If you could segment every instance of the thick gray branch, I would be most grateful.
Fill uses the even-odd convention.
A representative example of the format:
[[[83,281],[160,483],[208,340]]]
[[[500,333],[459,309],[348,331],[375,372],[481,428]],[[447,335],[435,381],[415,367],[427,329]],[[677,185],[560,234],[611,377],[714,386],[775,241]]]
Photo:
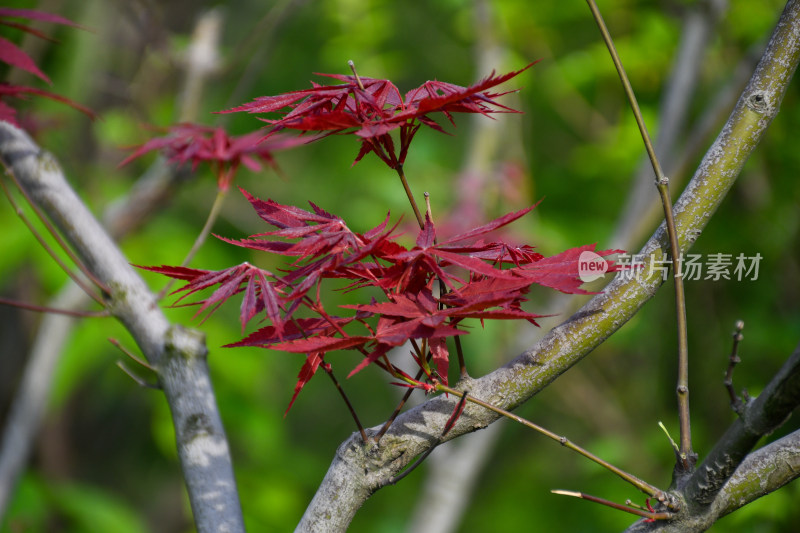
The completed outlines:
[[[245,531],[227,443],[212,388],[206,359],[207,351],[202,335],[169,323],[159,308],[154,296],[97,221],[67,183],[55,159],[49,154],[40,150],[24,132],[5,122],[0,122],[0,156],[32,198],[59,228],[87,266],[111,291],[107,303],[108,310],[126,326],[149,361],[155,368],[171,409],[176,432],[179,456],[198,530],[202,532],[230,532]]]
[[[681,249],[686,252],[697,238],[725,196],[776,114],[798,61],[798,33],[800,29],[798,1],[790,1],[756,70],[723,129],[675,206],[675,215]],[[533,396],[580,360],[632,317],[655,293],[663,281],[658,274],[648,275],[648,259],[660,260],[666,256],[667,238],[662,224],[640,252],[646,257],[645,270],[639,278],[618,276],[604,290],[564,323],[552,330],[533,347],[503,367],[486,376],[459,384],[473,395],[507,409],[513,409]],[[401,415],[379,445],[364,445],[356,434],[340,446],[329,471],[299,524],[296,531],[334,532],[345,530],[357,510],[369,496],[433,443],[453,408],[454,400],[437,397]],[[470,405],[447,439],[485,427],[496,419],[496,415]]]

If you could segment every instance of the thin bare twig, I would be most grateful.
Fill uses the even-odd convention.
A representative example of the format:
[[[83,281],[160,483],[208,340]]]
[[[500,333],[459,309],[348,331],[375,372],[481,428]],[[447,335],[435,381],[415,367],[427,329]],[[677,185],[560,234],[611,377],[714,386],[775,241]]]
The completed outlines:
[[[682,260],[669,189],[669,180],[664,174],[656,154],[634,92],[595,0],[586,0],[616,68],[633,113],[654,172],[656,185],[663,207],[673,267],[673,273],[676,307],[678,342],[678,382],[676,388],[680,429],[680,450],[676,471],[684,473],[692,472],[698,456],[692,451],[689,400],[688,373],[688,341],[685,296],[682,275]]]
[[[421,214],[407,180],[405,176],[402,164],[399,164],[395,169],[400,179],[418,223],[420,229],[424,229],[424,220]]]
[[[363,441],[366,445],[368,438],[365,431],[358,417],[355,410],[346,394],[338,381],[334,375],[330,364],[322,362],[321,365],[331,379],[334,385],[346,404],[356,424]]]
[[[559,443],[563,446],[587,458],[612,472],[645,494],[671,507],[673,503],[667,494],[662,490],[611,464],[572,442],[567,438],[557,434],[522,417],[470,395],[466,401],[474,403],[517,422]],[[467,393],[439,384],[436,389],[463,398]]]
[[[673,188],[687,172],[687,160],[694,162],[701,155],[697,151],[708,145],[706,139],[725,117],[736,100],[725,98],[724,114],[715,113],[713,124],[699,128],[703,135],[698,139],[696,133],[687,136],[686,125],[693,96],[703,75],[702,69],[707,63],[706,54],[713,37],[714,28],[727,9],[727,0],[703,0],[685,8],[682,14],[682,24],[679,41],[672,62],[672,68],[663,90],[657,121],[659,128],[656,136],[654,149],[660,160],[664,162],[664,171],[669,176]],[[652,195],[651,162],[645,157],[637,169],[609,246],[613,248],[629,249],[650,229],[663,209]],[[736,96],[742,90],[749,73],[736,86]],[[723,93],[732,92],[726,87]],[[716,106],[707,106],[710,110]]]
[[[86,318],[91,317],[98,318],[111,316],[107,310],[97,311],[89,311],[69,309],[62,309],[46,306],[41,306],[0,297],[0,305],[5,305],[19,308],[34,312],[47,313],[66,315],[79,318]]]
[[[72,271],[51,247],[18,205],[2,179],[0,179],[0,185],[14,211],[40,245],[73,282],[84,290],[88,296],[101,305],[105,305],[103,299],[82,279]],[[20,184],[11,168],[3,162],[6,173],[12,180],[23,195],[49,233],[67,255],[83,274],[104,292],[108,294],[108,289],[99,282],[65,243],[59,233],[31,200],[27,192]]]
[[[227,196],[227,190],[219,189],[218,190],[210,211],[202,228],[180,266],[187,267],[205,242],[219,214]],[[163,299],[177,280],[171,279],[158,294],[158,301]]]
[[[731,353],[729,359],[729,363],[723,383],[729,395],[731,407],[737,414],[741,414],[744,407],[744,404],[735,391],[733,384],[733,374],[735,366],[741,362],[741,360],[738,355],[738,347],[743,338],[742,332],[745,324],[742,320],[738,320],[735,325],[735,330],[733,334],[733,344]]]
[[[138,385],[143,388],[145,388],[157,390],[161,390],[161,387],[156,383],[149,383],[129,369],[124,363],[123,361],[117,361],[116,365]]]
[[[674,514],[667,512],[658,512],[641,509],[640,506],[624,505],[584,493],[557,489],[558,490],[551,490],[551,493],[583,499],[629,513],[646,518],[652,521],[657,520],[663,520],[672,518]]]
[[[157,372],[157,369],[144,360],[137,356],[131,351],[122,345],[117,339],[113,338],[109,338],[108,341],[128,357],[135,362],[141,366],[153,372]]]

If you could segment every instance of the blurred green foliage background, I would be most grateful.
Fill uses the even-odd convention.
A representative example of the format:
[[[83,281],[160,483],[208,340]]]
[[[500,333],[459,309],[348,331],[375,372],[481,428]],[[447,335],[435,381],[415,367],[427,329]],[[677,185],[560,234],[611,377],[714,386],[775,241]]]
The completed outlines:
[[[500,116],[488,131],[467,117],[457,117],[454,137],[423,130],[415,139],[405,170],[415,192],[430,191],[435,215],[444,225],[450,212],[478,223],[545,198],[533,214],[516,224],[515,234],[548,255],[587,242],[608,248],[644,152],[611,63],[584,2],[324,0],[314,1],[61,0],[9,1],[3,4],[58,13],[83,25],[88,31],[41,25],[58,43],[41,42],[4,27],[0,34],[22,44],[54,82],[49,89],[93,108],[102,118],[94,122],[62,105],[38,99],[20,105],[42,146],[57,156],[71,180],[96,214],[124,196],[154,158],[117,169],[127,145],[140,144],[154,134],[142,125],[165,126],[177,120],[184,72],[183,59],[199,15],[215,9],[223,19],[219,70],[205,86],[195,120],[243,133],[261,126],[254,117],[210,114],[255,98],[308,87],[314,72],[347,73],[347,60],[354,60],[362,76],[391,79],[403,91],[432,78],[467,86],[491,72],[515,70],[536,59],[542,61],[508,85],[523,88],[503,101],[525,114]],[[109,319],[83,319],[76,328],[59,364],[47,419],[2,531],[127,532],[191,532],[167,406],[160,393],[140,388],[114,364],[125,357],[106,341],[111,336],[134,348],[123,328]],[[733,419],[722,383],[736,318],[747,324],[734,384],[756,395],[800,339],[800,213],[799,89],[793,84],[769,133],[692,252],[763,255],[757,281],[692,281],[687,284],[694,444],[701,457]],[[233,455],[249,531],[292,531],[340,444],[355,428],[327,379],[312,379],[287,417],[283,417],[303,358],[261,350],[220,348],[240,338],[237,305],[229,305],[199,327],[207,334],[212,372]],[[655,484],[668,486],[674,455],[656,422],[661,421],[676,435],[674,302],[667,286],[627,326],[518,412]],[[633,522],[628,515],[549,493],[552,488],[579,490],[620,502],[640,496],[610,474],[523,428],[502,422],[501,434],[481,474],[459,531],[617,531]],[[397,178],[373,156],[351,168],[359,146],[351,137],[334,137],[278,155],[282,174],[240,172],[236,183],[258,196],[303,207],[308,199],[345,218],[355,230],[367,230],[387,214],[412,218]],[[725,88],[737,88],[736,69],[751,70],[784,2],[731,0],[713,31],[673,158],[691,154],[673,177],[676,197],[734,103],[724,101]],[[685,0],[607,0],[600,3],[653,134],[659,135],[659,110],[688,14],[710,2]],[[200,228],[215,196],[215,179],[202,167],[143,228],[121,243],[132,264],[179,264]],[[66,276],[47,258],[7,204],[1,211],[0,294],[42,305],[65,283]],[[398,485],[378,491],[355,516],[352,532],[404,532],[426,476],[425,466]],[[4,420],[40,317],[5,306],[0,312],[0,421]],[[800,523],[799,488],[792,485],[720,521],[717,531],[796,531]],[[522,330],[505,324],[475,330],[465,342],[470,373],[480,376],[516,355]],[[367,369],[344,384],[364,423],[374,426],[387,418],[399,396],[376,369]],[[233,190],[213,231],[235,239],[265,230],[242,197]],[[210,238],[192,266],[216,270],[245,261],[272,266],[271,260]],[[708,135],[691,136],[718,101],[725,106]],[[636,220],[640,236],[626,247],[634,252],[656,226],[655,218]],[[329,356],[342,378],[359,360],[353,353]],[[484,182],[473,191],[467,177],[475,158],[482,157]],[[192,309],[167,309],[172,321],[196,326]],[[531,310],[545,309],[552,295],[536,290]],[[10,71],[12,81],[43,87],[40,81]],[[165,281],[144,273],[156,291]],[[793,418],[776,436],[799,427]]]

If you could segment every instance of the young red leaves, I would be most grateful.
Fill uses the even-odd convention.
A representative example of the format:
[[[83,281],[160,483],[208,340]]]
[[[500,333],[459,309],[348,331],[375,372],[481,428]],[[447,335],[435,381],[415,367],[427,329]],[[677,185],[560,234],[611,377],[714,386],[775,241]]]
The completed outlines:
[[[19,126],[16,110],[5,102],[11,98],[25,100],[29,94],[39,96],[65,104],[87,115],[92,119],[96,119],[96,114],[88,108],[77,103],[65,97],[59,95],[52,92],[32,87],[11,84],[4,82],[0,82],[0,119],[15,125]]]
[[[231,136],[222,128],[210,127],[189,123],[181,123],[169,127],[167,135],[151,139],[139,147],[118,166],[123,166],[135,159],[151,151],[162,151],[169,161],[182,164],[190,162],[194,171],[200,163],[209,164],[215,172],[219,189],[226,191],[232,182],[241,164],[255,172],[262,170],[259,161],[277,169],[273,156],[273,152],[290,148],[304,142],[296,138],[276,137],[264,140],[262,135],[257,132],[239,136]]]
[[[499,241],[484,242],[482,238],[529,213],[533,207],[514,212],[437,244],[435,224],[428,218],[410,249],[402,244],[387,219],[363,234],[352,231],[342,219],[311,203],[311,211],[260,199],[243,192],[257,214],[274,229],[239,241],[222,239],[234,245],[292,258],[280,276],[245,264],[218,272],[176,267],[157,267],[148,269],[188,282],[179,301],[204,289],[213,289],[211,295],[198,302],[201,311],[213,312],[220,303],[242,293],[241,325],[261,314],[271,323],[230,346],[254,346],[307,355],[295,387],[293,400],[321,365],[330,364],[325,358],[331,351],[352,350],[363,356],[350,375],[373,363],[406,385],[427,390],[436,379],[446,384],[449,364],[448,338],[466,334],[465,320],[526,320],[534,324],[539,315],[522,310],[530,284],[537,283],[565,292],[581,292],[578,263],[581,251],[594,250],[594,246],[580,247],[546,259],[528,246],[515,246]],[[330,279],[350,280],[349,291],[369,288],[373,298],[370,303],[343,306],[349,316],[332,315],[325,308],[319,285]],[[419,382],[399,370],[390,362],[389,351],[413,340],[414,359],[428,378]],[[296,319],[295,311],[303,306],[314,316]],[[448,291],[440,296],[439,281],[445,282]],[[613,252],[597,252],[601,257]],[[430,357],[434,369],[427,366]],[[609,262],[609,271],[616,270]]]
[[[260,97],[251,102],[224,112],[245,112],[253,114],[277,113],[286,108],[291,109],[279,119],[261,118],[272,126],[268,135],[283,129],[294,129],[302,132],[320,132],[324,136],[337,133],[350,133],[360,137],[361,147],[354,164],[370,152],[374,153],[392,169],[404,164],[411,141],[422,124],[443,133],[443,128],[430,115],[440,112],[453,124],[452,113],[476,113],[484,115],[519,112],[497,102],[496,98],[508,92],[490,92],[493,88],[516,76],[533,65],[532,63],[522,69],[500,76],[491,75],[474,85],[467,87],[436,81],[429,81],[403,95],[395,85],[388,80],[333,74],[317,74],[346,82],[340,85],[324,86],[312,82],[312,88],[271,96]],[[390,134],[394,130],[399,130],[399,149]]]
[[[17,18],[24,18],[77,27],[78,25],[67,19],[56,15],[33,10],[8,8],[0,7],[0,25],[15,28],[49,41],[47,36],[34,28],[11,20]],[[12,42],[0,36],[0,61],[31,73],[48,83],[51,83],[49,78],[41,71],[30,56]]]
[[[1,82],[0,87],[0,119],[19,126],[16,117],[16,110],[5,101],[9,98],[23,99],[28,95],[35,95],[45,97],[68,105],[86,114],[91,118],[95,119],[95,114],[87,108],[76,103],[69,99],[45,90]],[[14,28],[46,40],[51,40],[39,30],[13,20],[19,18],[24,18],[77,27],[78,25],[67,19],[56,15],[33,10],[0,7],[0,25]],[[0,37],[0,61],[33,74],[49,84],[50,80],[27,53],[7,39]]]
[[[146,267],[142,266],[138,267],[162,274],[175,279],[186,281],[186,285],[171,293],[185,292],[175,303],[177,304],[187,297],[205,289],[215,286],[219,286],[210,296],[197,303],[200,307],[195,316],[207,310],[211,314],[223,303],[235,295],[244,292],[241,306],[240,319],[243,332],[247,323],[258,313],[265,312],[267,317],[272,323],[278,335],[282,333],[283,321],[280,315],[280,309],[283,305],[279,297],[280,293],[267,278],[275,278],[271,272],[244,263],[218,272],[177,266]]]

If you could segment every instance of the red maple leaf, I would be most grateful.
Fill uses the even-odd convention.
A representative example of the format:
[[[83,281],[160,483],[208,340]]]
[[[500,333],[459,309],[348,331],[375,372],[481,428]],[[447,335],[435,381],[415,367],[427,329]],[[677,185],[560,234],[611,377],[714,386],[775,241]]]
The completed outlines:
[[[266,140],[257,132],[239,136],[231,136],[222,128],[205,126],[189,123],[179,123],[166,129],[168,135],[151,139],[139,147],[118,165],[121,167],[151,151],[163,151],[169,161],[182,164],[190,162],[194,171],[200,163],[208,163],[215,172],[220,190],[227,190],[241,164],[255,172],[260,171],[262,167],[259,161],[278,169],[272,153],[281,150],[288,149],[304,142],[296,138],[277,136]]]
[[[210,287],[218,286],[210,296],[192,304],[200,306],[196,316],[209,309],[206,319],[223,303],[236,294],[244,292],[240,310],[240,320],[243,330],[248,322],[258,313],[264,311],[273,324],[277,334],[281,334],[284,324],[280,314],[283,304],[280,299],[280,289],[275,287],[276,279],[271,272],[255,267],[246,262],[236,266],[218,271],[213,271],[182,267],[165,266],[155,267],[137,266],[143,269],[163,274],[174,279],[186,281],[186,285],[176,290],[171,294],[184,293],[173,305],[178,304],[187,297]]]
[[[24,18],[77,27],[81,27],[73,22],[60,16],[35,10],[7,8],[0,7],[0,24],[18,29],[41,38],[49,40],[46,35],[32,27],[9,20],[11,18]],[[49,78],[41,71],[30,56],[12,42],[0,36],[0,60],[12,66],[22,69],[35,75],[48,83],[51,83]]]
[[[279,230],[256,234],[247,239],[233,240],[220,237],[223,241],[242,247],[284,255],[299,257],[293,264],[295,268],[282,278],[283,282],[290,283],[299,282],[287,298],[296,300],[303,297],[312,286],[323,277],[349,277],[354,273],[346,268],[372,253],[378,253],[395,228],[386,229],[388,217],[380,224],[362,235],[352,231],[341,218],[331,214],[311,202],[312,212],[292,206],[286,206],[270,200],[263,201],[242,190],[242,192],[262,219]],[[277,241],[265,237],[278,237]],[[298,240],[293,243],[286,240]]]
[[[308,381],[313,377],[320,365],[326,365],[330,368],[329,364],[323,362],[323,353],[315,352],[308,355],[298,375],[298,379],[295,385],[294,391],[290,401],[284,413],[284,417],[287,415],[300,392]]]
[[[0,87],[0,119],[18,126],[15,109],[8,104],[4,99],[13,98],[24,99],[26,95],[35,95],[45,97],[68,105],[86,114],[92,119],[97,118],[95,114],[87,108],[78,104],[67,98],[45,90],[1,82]],[[0,7],[0,25],[11,27],[47,40],[52,40],[40,31],[24,24],[9,19],[24,18],[77,27],[81,27],[73,22],[57,15],[26,9],[19,9]],[[7,39],[0,37],[0,61],[14,67],[19,68],[36,76],[48,83],[52,82],[30,56],[15,44]]]
[[[320,132],[326,135],[337,133],[356,134],[361,140],[361,147],[354,164],[372,151],[392,169],[404,164],[410,144],[420,127],[424,125],[441,132],[445,130],[429,115],[440,112],[453,124],[452,113],[476,113],[486,115],[501,112],[514,113],[519,112],[499,103],[495,100],[508,92],[490,92],[492,88],[514,77],[536,63],[531,63],[522,69],[500,76],[491,75],[468,88],[440,81],[429,81],[402,96],[398,88],[388,80],[333,74],[318,74],[346,82],[340,85],[324,86],[312,82],[312,88],[271,96],[260,97],[251,102],[223,112],[245,112],[253,114],[276,113],[288,107],[290,111],[278,119],[260,119],[272,125],[268,135],[283,129],[294,129],[303,132]],[[400,145],[397,149],[390,133],[398,128]]]
[[[547,257],[522,268],[518,271],[522,278],[529,282],[548,287],[570,294],[593,294],[581,288],[583,282],[580,278],[578,263],[581,254],[586,251],[593,252],[602,257],[618,253],[625,253],[621,250],[610,250],[596,251],[596,244],[591,244],[572,248],[553,256]],[[607,272],[614,272],[619,270],[619,266],[607,260]]]
[[[63,103],[87,115],[93,120],[98,116],[88,108],[77,103],[67,98],[49,91],[32,87],[11,84],[4,82],[0,82],[0,119],[19,126],[16,110],[2,100],[10,98],[25,99],[27,95],[34,95],[39,96]],[[0,41],[0,48],[2,44]]]

